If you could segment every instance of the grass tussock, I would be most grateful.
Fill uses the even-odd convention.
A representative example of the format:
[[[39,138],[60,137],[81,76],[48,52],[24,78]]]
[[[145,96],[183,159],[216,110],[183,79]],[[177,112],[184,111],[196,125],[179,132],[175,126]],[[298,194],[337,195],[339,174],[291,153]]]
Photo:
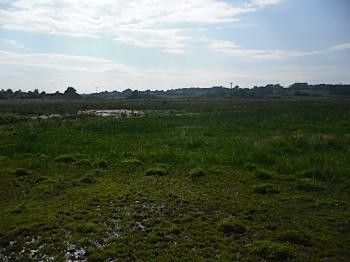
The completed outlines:
[[[150,168],[145,171],[146,176],[166,176],[172,174],[173,170],[173,168],[171,165],[160,163],[154,165]]]
[[[195,169],[191,169],[189,172],[189,175],[191,179],[194,179],[202,177],[206,175],[205,171],[203,169],[199,168],[193,168]]]

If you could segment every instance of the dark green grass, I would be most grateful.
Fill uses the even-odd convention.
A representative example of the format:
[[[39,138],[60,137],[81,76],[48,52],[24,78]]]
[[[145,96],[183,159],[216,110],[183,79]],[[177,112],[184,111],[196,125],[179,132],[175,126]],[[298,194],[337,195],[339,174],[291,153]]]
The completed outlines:
[[[145,104],[146,109],[166,109],[167,114],[157,113],[139,118],[115,118],[74,117],[52,120],[22,120],[16,123],[8,122],[0,126],[0,247],[0,261],[6,255],[10,260],[39,261],[53,257],[55,261],[64,261],[70,253],[82,249],[81,257],[93,261],[107,261],[113,259],[125,261],[348,261],[350,257],[350,210],[349,206],[350,166],[350,103],[345,101],[273,101],[223,102],[200,101],[170,101],[167,109],[166,104]],[[142,108],[142,102],[129,102],[128,108]],[[195,179],[190,175],[199,170],[203,173]],[[182,113],[170,113],[169,109]]]

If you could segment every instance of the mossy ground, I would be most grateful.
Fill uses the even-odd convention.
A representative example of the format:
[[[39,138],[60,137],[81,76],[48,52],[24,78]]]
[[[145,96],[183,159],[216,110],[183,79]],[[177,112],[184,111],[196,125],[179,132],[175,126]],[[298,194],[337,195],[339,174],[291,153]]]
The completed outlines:
[[[156,113],[134,118],[121,118],[73,117],[58,119],[17,121],[0,125],[0,259],[27,261],[64,261],[75,257],[95,261],[214,261],[350,261],[350,209],[349,205],[350,167],[350,101],[253,101],[235,103],[230,101],[190,101],[174,102],[144,104],[146,109],[167,109],[165,114]],[[206,173],[198,179],[192,179],[188,172],[199,167]],[[146,175],[149,170],[161,170],[166,175]],[[131,102],[126,106],[142,109],[142,102]],[[229,234],[221,228],[225,224],[235,232]]]

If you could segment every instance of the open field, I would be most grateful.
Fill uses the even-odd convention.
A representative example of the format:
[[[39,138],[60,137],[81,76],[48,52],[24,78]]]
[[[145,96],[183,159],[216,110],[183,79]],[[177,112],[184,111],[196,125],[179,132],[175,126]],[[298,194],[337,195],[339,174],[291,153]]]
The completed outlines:
[[[346,100],[177,100],[130,101],[126,100],[58,101],[0,101],[0,261],[156,261],[350,261],[350,101]],[[122,109],[146,110],[143,116],[118,118],[76,115],[77,110],[90,109]],[[32,119],[27,116],[61,113],[61,117],[49,119]]]

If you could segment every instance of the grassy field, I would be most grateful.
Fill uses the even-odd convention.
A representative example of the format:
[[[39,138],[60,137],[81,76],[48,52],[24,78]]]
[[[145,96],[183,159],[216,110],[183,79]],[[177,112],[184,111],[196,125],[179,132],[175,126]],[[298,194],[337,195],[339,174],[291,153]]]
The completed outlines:
[[[133,261],[350,261],[350,101],[336,101],[224,100],[90,101],[70,102],[50,101],[28,102],[24,101],[0,101],[0,261]],[[128,108],[148,111],[144,116],[123,118],[84,116],[74,115],[79,109],[104,109]],[[46,119],[29,119],[28,115],[52,113],[68,114],[60,118]]]

